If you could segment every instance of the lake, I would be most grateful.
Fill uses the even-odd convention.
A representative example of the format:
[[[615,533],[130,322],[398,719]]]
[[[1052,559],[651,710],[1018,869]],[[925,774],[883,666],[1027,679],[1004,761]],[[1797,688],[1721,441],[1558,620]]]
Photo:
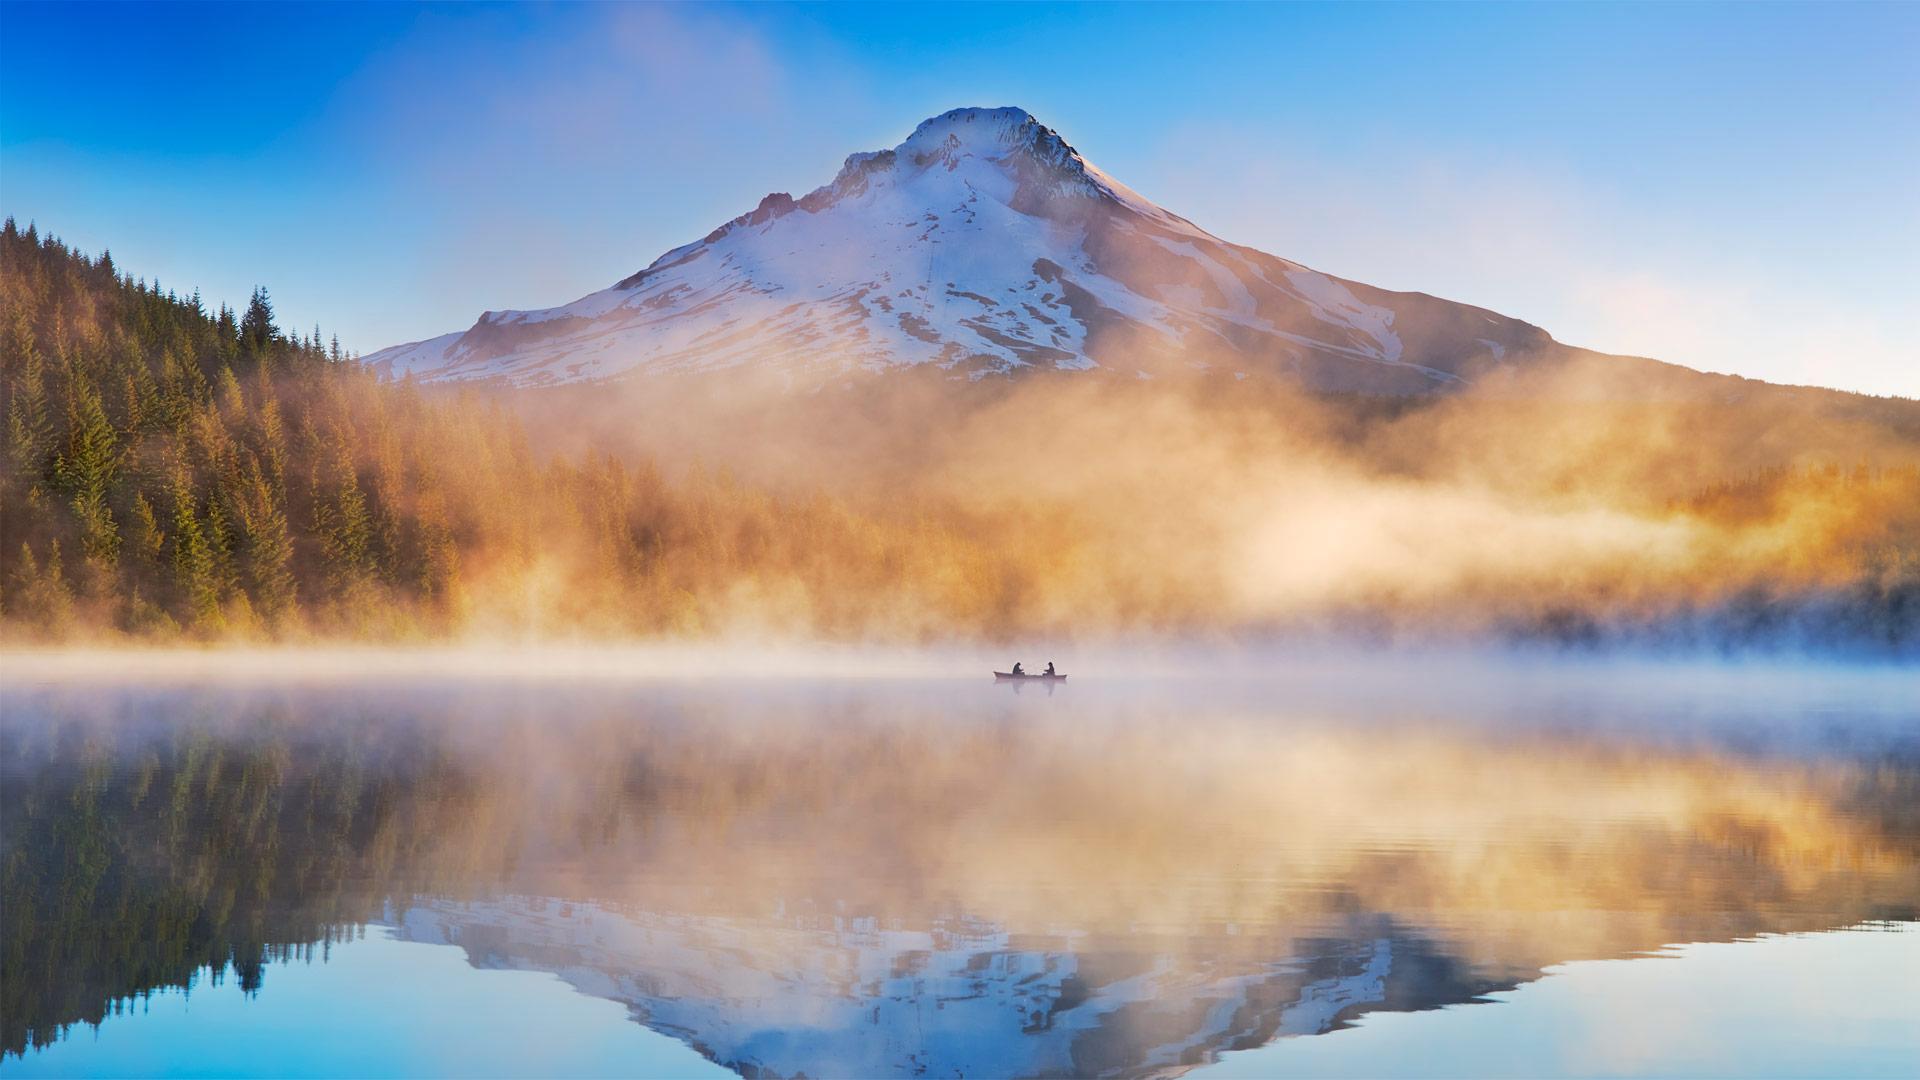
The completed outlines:
[[[996,685],[970,656],[701,664],[517,653],[459,661],[345,653],[316,664],[209,653],[121,658],[10,654],[0,666],[1,1075],[1286,1076],[1490,1075],[1911,1076],[1920,1064],[1920,677],[1907,670],[1538,662],[1465,658],[1059,658],[1075,678],[1056,687]]]

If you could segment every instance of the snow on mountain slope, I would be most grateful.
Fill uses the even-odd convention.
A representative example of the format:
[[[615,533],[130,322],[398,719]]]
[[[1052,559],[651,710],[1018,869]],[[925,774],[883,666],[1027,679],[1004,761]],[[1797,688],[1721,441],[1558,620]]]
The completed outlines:
[[[1129,375],[1196,367],[1293,375],[1324,388],[1417,393],[1458,383],[1478,363],[1493,363],[1555,347],[1543,330],[1490,312],[1425,296],[1372,289],[1219,239],[1111,179],[1022,109],[958,109],[926,121],[895,149],[852,155],[832,183],[797,200],[780,192],[695,243],[674,249],[631,277],[560,308],[484,313],[471,329],[376,352],[365,361],[397,376],[532,385],[599,380],[636,372],[689,372],[768,364],[799,385],[903,365],[935,365],[961,378],[1035,369],[1109,369]]]
[[[696,914],[635,912],[539,897],[507,897],[466,902],[421,897],[389,919],[400,938],[461,946],[475,967],[550,971],[585,994],[621,1002],[635,1021],[684,1041],[714,1061],[745,1076],[1177,1076],[1225,1051],[1327,1032],[1374,1008],[1426,1008],[1467,1000],[1499,983],[1434,981],[1430,968],[1446,962],[1428,943],[1383,925],[1357,935],[1263,942],[1223,939],[1115,941],[1079,935],[1014,934],[987,921],[956,917],[913,928],[849,917],[745,919]]]

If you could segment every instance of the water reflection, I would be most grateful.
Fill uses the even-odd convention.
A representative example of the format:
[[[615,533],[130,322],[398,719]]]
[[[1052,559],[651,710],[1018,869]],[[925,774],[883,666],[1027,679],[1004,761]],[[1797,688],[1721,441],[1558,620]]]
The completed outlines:
[[[140,995],[223,969],[252,990],[277,956],[319,954],[371,922],[462,949],[475,966],[546,970],[745,1075],[1172,1075],[1231,1050],[1339,1028],[1368,1012],[1430,1009],[1514,987],[1565,961],[1631,955],[1667,944],[1913,918],[1920,891],[1920,753],[1910,712],[1809,713],[1804,702],[1718,713],[1668,701],[1600,711],[1413,699],[1340,709],[1257,682],[1238,688],[1012,695],[972,684],[403,685],[255,685],[7,689],[0,736],[3,1051],[17,1054]]]
[[[869,918],[750,920],[618,911],[533,897],[476,902],[429,901],[398,917],[401,932],[411,940],[458,944],[479,967],[535,967],[553,971],[584,992],[626,1003],[638,1021],[687,1041],[712,1059],[745,1075],[872,1076],[927,1073],[975,1076],[1172,1075],[1226,1050],[1252,1048],[1281,1036],[1321,1033],[1371,1008],[1423,1008],[1509,986],[1466,970],[1422,935],[1382,918],[1350,920],[1318,937],[1261,938],[1256,948],[1239,941],[1012,933],[995,925],[966,921],[908,930]]]

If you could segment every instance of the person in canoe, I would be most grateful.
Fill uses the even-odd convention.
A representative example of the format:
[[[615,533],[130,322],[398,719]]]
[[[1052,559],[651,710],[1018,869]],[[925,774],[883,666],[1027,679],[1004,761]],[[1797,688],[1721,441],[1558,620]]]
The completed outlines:
[[[1052,677],[1056,675],[1055,666],[1053,662],[1049,661],[1044,672],[1045,676]]]
[[[1017,677],[1026,675],[1020,662],[1016,662],[1012,667],[1011,674]]]

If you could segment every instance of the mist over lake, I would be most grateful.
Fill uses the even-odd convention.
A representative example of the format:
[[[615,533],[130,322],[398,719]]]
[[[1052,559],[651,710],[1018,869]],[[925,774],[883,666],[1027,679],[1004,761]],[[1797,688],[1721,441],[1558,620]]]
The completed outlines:
[[[1,686],[8,1075],[234,1069],[280,1074],[413,1071],[513,1074],[553,1060],[574,1071],[683,1076],[700,1067],[757,1075],[1175,1075],[1211,1066],[1251,1074],[1404,1071],[1420,1040],[1452,1047],[1455,1074],[1497,1064],[1511,1029],[1482,1017],[1593,1016],[1625,1008],[1599,960],[1651,966],[1719,988],[1678,1004],[1718,1043],[1635,1047],[1635,1070],[1712,1075],[1779,1044],[1831,1074],[1890,1075],[1913,1059],[1911,937],[1920,889],[1920,713],[1910,673],[1884,669],[1567,665],[1558,669],[1463,656],[1369,669],[1362,660],[1270,674],[1186,666],[1051,687],[998,685],[935,654],[919,662],[949,671],[805,678],[784,671],[629,676],[640,656],[581,658],[553,672],[350,675],[335,661],[169,678],[31,667],[13,653]],[[1532,1031],[1524,1071],[1584,1073],[1586,1025]],[[1847,1037],[1794,1020],[1807,994],[1848,1022]],[[1719,1027],[1758,1008],[1776,1033],[1735,1039]],[[276,1032],[270,1051],[249,1042],[250,1016]],[[1673,942],[1725,943],[1723,953],[1663,952]],[[1819,973],[1865,954],[1842,985]],[[1721,986],[1727,964],[1752,985]]]
[[[1013,3],[382,3],[0,2],[0,1055],[0,1080],[31,1077],[1463,1078],[1626,1077],[1807,1080],[1920,1075],[1920,135],[1920,4]]]

